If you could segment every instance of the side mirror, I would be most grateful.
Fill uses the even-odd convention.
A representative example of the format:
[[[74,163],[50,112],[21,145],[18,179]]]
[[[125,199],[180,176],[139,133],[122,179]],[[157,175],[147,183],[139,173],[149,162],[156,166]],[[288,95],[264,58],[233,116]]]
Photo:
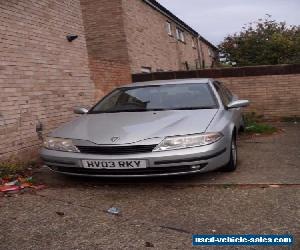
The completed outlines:
[[[247,100],[237,100],[235,101],[234,101],[228,104],[227,107],[229,109],[240,108],[249,106],[250,102]]]
[[[76,107],[75,109],[74,107],[74,113],[77,114],[81,114],[79,115],[86,114],[88,113],[88,110],[85,108],[80,107]]]

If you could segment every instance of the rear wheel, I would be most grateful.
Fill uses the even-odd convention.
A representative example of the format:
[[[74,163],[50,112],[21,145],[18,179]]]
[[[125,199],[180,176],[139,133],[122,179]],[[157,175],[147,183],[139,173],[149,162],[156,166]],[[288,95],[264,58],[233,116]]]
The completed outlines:
[[[230,151],[231,149],[230,155],[230,159],[227,165],[223,167],[223,171],[228,172],[232,172],[236,170],[237,166],[237,149],[236,138],[237,137],[233,136],[231,142],[231,146]]]

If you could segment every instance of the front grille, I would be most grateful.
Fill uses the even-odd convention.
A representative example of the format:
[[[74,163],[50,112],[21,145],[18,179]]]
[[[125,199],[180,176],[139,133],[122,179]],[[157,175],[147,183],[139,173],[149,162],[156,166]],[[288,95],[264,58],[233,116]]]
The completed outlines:
[[[136,145],[134,146],[77,146],[81,153],[91,154],[110,155],[119,155],[134,154],[152,152],[156,145]]]

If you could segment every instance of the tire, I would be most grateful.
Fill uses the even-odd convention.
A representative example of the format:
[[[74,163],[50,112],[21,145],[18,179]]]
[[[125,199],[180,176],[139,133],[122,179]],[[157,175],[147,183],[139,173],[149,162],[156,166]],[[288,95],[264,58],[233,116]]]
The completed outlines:
[[[236,170],[237,168],[237,158],[238,160],[237,147],[236,138],[237,137],[233,136],[231,141],[230,154],[230,159],[227,165],[222,168],[223,171],[226,172],[232,172]]]

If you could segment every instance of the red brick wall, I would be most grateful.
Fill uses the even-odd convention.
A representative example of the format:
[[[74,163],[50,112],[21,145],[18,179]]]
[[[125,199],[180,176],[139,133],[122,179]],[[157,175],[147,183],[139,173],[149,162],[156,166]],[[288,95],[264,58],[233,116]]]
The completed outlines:
[[[124,28],[122,4],[122,0],[81,0],[84,25],[86,34],[87,44],[89,59],[89,63],[91,71],[92,79],[95,84],[96,91],[95,98],[98,99],[114,87],[131,82],[131,76],[128,53],[126,44],[126,40]]]
[[[133,81],[144,81],[159,80],[193,78],[212,78],[217,79],[223,82],[236,94],[243,99],[249,99],[251,102],[251,106],[246,110],[255,112],[259,115],[263,115],[266,120],[279,120],[284,117],[291,117],[295,116],[300,117],[300,65],[277,65],[275,66],[269,66],[247,67],[238,68],[216,69],[212,69],[195,71],[167,72],[148,74],[139,74],[133,75]]]
[[[89,57],[111,61],[117,61],[121,63],[128,63],[128,53],[126,49],[126,39],[125,35],[123,17],[122,0],[81,0],[81,4],[84,24],[86,35]]]
[[[300,117],[300,74],[292,74],[290,75],[274,75],[266,76],[244,77],[239,77],[217,78],[221,81],[242,99],[249,99],[251,102],[251,106],[246,110],[253,111],[259,115],[263,115],[266,120],[279,120],[284,117],[291,117],[296,116]]]
[[[91,72],[91,77],[95,85],[95,94],[94,96],[96,101],[118,86],[123,85],[131,82],[131,76],[129,67],[126,65],[112,61],[98,60],[96,59],[92,60],[91,58],[89,63]]]
[[[92,105],[94,93],[94,88],[90,78],[84,31],[79,0],[66,0],[62,1],[44,0],[19,0],[17,1],[0,1],[0,133],[0,160],[14,154],[26,154],[39,146],[40,142],[36,133],[36,125],[39,121],[44,125],[45,133],[73,117],[72,108],[78,105]],[[77,34],[79,38],[71,43],[66,40],[66,34]]]

